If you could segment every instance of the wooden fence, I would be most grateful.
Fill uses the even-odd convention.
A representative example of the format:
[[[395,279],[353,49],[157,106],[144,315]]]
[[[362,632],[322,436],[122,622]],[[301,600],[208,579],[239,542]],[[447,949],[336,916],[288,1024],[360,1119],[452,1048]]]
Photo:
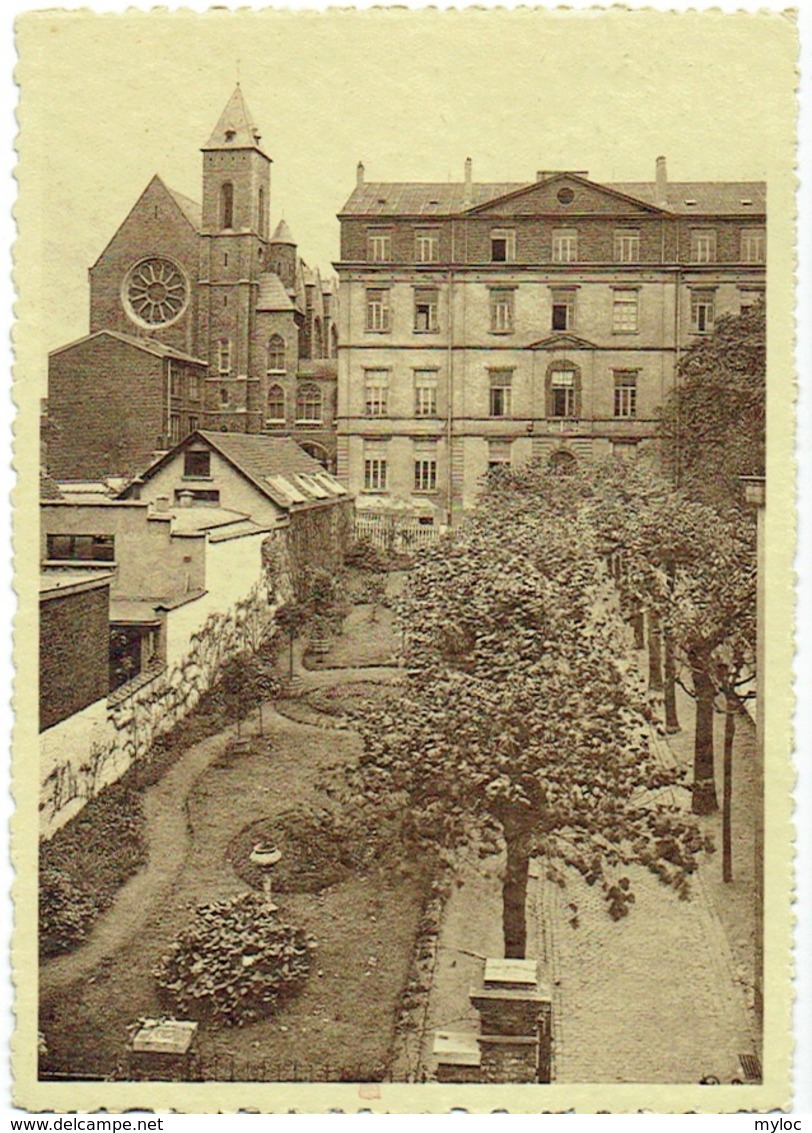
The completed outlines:
[[[437,542],[442,530],[435,524],[421,524],[417,518],[404,516],[357,514],[355,520],[355,535],[357,539],[364,539],[379,549],[387,552],[406,553]]]

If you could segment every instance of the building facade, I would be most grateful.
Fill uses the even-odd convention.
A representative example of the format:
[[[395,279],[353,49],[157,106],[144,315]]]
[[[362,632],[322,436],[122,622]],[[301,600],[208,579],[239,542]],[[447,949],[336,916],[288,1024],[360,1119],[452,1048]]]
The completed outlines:
[[[291,433],[326,467],[334,465],[334,433],[336,330],[336,290],[303,262],[285,220],[270,229],[271,162],[238,86],[204,147],[201,204],[172,191],[156,174],[90,270],[90,334],[87,340],[53,352],[49,359],[49,471],[59,479],[131,475],[199,427],[245,433]],[[160,375],[150,372],[150,350],[164,353],[169,361]],[[116,448],[115,434],[124,425],[121,405],[126,402],[127,444]],[[121,340],[140,340],[142,351],[123,356]],[[104,348],[115,339],[120,358],[109,358]],[[107,436],[101,453],[93,433]],[[141,410],[144,391],[150,408]]]
[[[356,187],[339,215],[341,233],[337,443],[337,472],[362,507],[386,497],[405,503],[427,524],[450,522],[473,504],[488,468],[537,458],[560,463],[611,455],[632,458],[654,438],[657,411],[673,385],[681,351],[712,330],[716,319],[764,297],[766,252],[766,193],[761,183],[668,183],[664,158],[658,158],[653,183],[597,184],[580,172],[541,172],[528,184],[476,184],[469,159],[459,183],[368,183],[359,164]]]

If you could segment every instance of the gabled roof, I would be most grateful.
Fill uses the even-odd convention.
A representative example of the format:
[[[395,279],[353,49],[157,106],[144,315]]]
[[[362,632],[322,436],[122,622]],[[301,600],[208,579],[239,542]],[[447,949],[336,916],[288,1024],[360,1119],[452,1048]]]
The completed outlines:
[[[117,331],[102,329],[55,349],[49,353],[49,358],[76,347],[105,336],[116,340],[147,353],[163,358],[169,358],[204,367],[208,364],[201,359],[197,359],[159,341],[151,338],[142,338],[125,334]]]
[[[563,172],[541,181],[498,183],[473,183],[468,191],[464,182],[432,183],[421,182],[365,183],[357,186],[338,215],[342,218],[355,216],[383,218],[401,216],[439,217],[475,211],[548,184],[555,178],[566,176],[636,202],[650,209],[661,209],[678,214],[739,215],[752,211],[755,216],[766,211],[766,185],[762,182],[668,182],[665,203],[658,202],[655,182],[617,182],[607,183],[589,180],[581,175]]]
[[[240,149],[250,148],[262,152],[260,145],[261,136],[248,109],[239,83],[227,103],[206,145],[201,148],[205,150]]]
[[[126,226],[131,217],[135,214],[145,197],[155,188],[167,197],[177,209],[183,220],[191,226],[196,232],[200,230],[202,213],[201,206],[182,195],[169,188],[156,172],[151,179],[123,220],[119,225],[100,253],[92,267],[96,266],[103,257],[113,241],[121,230]]]
[[[663,210],[651,202],[647,203],[626,193],[619,192],[616,186],[596,183],[580,173],[559,172],[551,174],[486,203],[476,205],[466,210],[468,215],[489,211],[493,208],[509,204],[514,205],[528,197],[532,203],[534,198],[541,197],[543,209],[545,206],[544,197],[548,197],[551,187],[563,183],[582,187],[581,192],[588,190],[587,197],[591,196],[593,202],[609,196],[620,205],[629,206],[658,214]],[[573,205],[573,215],[577,214],[577,209]],[[547,200],[546,207],[553,203]]]
[[[278,275],[270,272],[260,274],[258,295],[256,310],[261,311],[286,311],[294,309],[294,305]]]
[[[585,349],[594,349],[595,343],[570,333],[555,333],[528,345],[525,349],[562,349],[567,348],[576,350]]]
[[[201,440],[215,451],[258,490],[281,509],[287,511],[296,505],[305,506],[321,502],[321,492],[306,490],[307,477],[314,477],[322,489],[326,476],[334,486],[333,496],[347,496],[346,490],[332,477],[290,437],[253,434],[197,431],[186,438],[178,445],[160,458],[138,477],[138,482],[144,483],[173,460],[182,451]],[[117,498],[128,498],[134,488],[131,483]],[[296,474],[304,474],[304,483]]]

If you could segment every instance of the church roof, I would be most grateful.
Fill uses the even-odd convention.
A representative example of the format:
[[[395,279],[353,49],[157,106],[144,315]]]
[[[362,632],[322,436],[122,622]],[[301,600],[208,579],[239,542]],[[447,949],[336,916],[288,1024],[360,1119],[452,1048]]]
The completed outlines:
[[[296,246],[296,242],[293,237],[287,222],[282,218],[276,228],[271,238],[270,244],[281,244],[285,245]]]
[[[186,218],[195,229],[199,231],[202,226],[202,207],[200,203],[193,200],[174,190],[168,186],[164,185],[167,191],[178,206]]]
[[[260,144],[261,136],[247,107],[241,88],[237,85],[219,119],[208,141],[203,150],[231,148],[236,149],[252,148],[261,151]]]
[[[264,311],[288,311],[294,309],[294,305],[284,287],[278,275],[269,272],[260,274],[259,285],[259,293],[255,310]]]

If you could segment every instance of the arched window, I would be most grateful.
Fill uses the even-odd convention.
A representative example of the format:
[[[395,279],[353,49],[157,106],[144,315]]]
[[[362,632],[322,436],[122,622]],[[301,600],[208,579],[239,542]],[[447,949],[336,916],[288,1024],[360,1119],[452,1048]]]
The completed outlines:
[[[580,416],[581,387],[581,377],[579,368],[572,363],[564,360],[552,362],[546,372],[546,415],[552,418],[576,418]]]
[[[337,357],[338,345],[338,333],[335,325],[332,325],[330,329],[330,339],[331,349],[330,356],[334,358]]]
[[[221,228],[225,229],[229,229],[233,228],[233,214],[234,194],[233,185],[229,182],[225,182],[221,187],[220,195],[221,211]]]
[[[281,371],[285,371],[286,367],[285,346],[285,341],[280,335],[276,334],[269,339],[267,349],[267,368],[268,372]]]
[[[305,383],[299,387],[297,392],[296,413],[296,423],[321,423],[322,413],[322,396],[319,387],[311,383]]]
[[[220,405],[224,408],[228,407],[230,399],[229,392],[226,388],[220,388]]]
[[[274,422],[284,422],[286,418],[286,402],[284,390],[279,384],[275,384],[270,387],[268,394],[268,420]]]
[[[231,341],[227,338],[221,338],[217,344],[218,373],[223,374],[230,374],[231,370]]]
[[[323,356],[323,347],[322,326],[321,321],[318,317],[314,319],[313,334],[313,357],[320,360]]]
[[[577,463],[575,456],[570,452],[560,448],[552,453],[549,460],[549,464],[552,471],[558,474],[567,474],[573,472]]]

